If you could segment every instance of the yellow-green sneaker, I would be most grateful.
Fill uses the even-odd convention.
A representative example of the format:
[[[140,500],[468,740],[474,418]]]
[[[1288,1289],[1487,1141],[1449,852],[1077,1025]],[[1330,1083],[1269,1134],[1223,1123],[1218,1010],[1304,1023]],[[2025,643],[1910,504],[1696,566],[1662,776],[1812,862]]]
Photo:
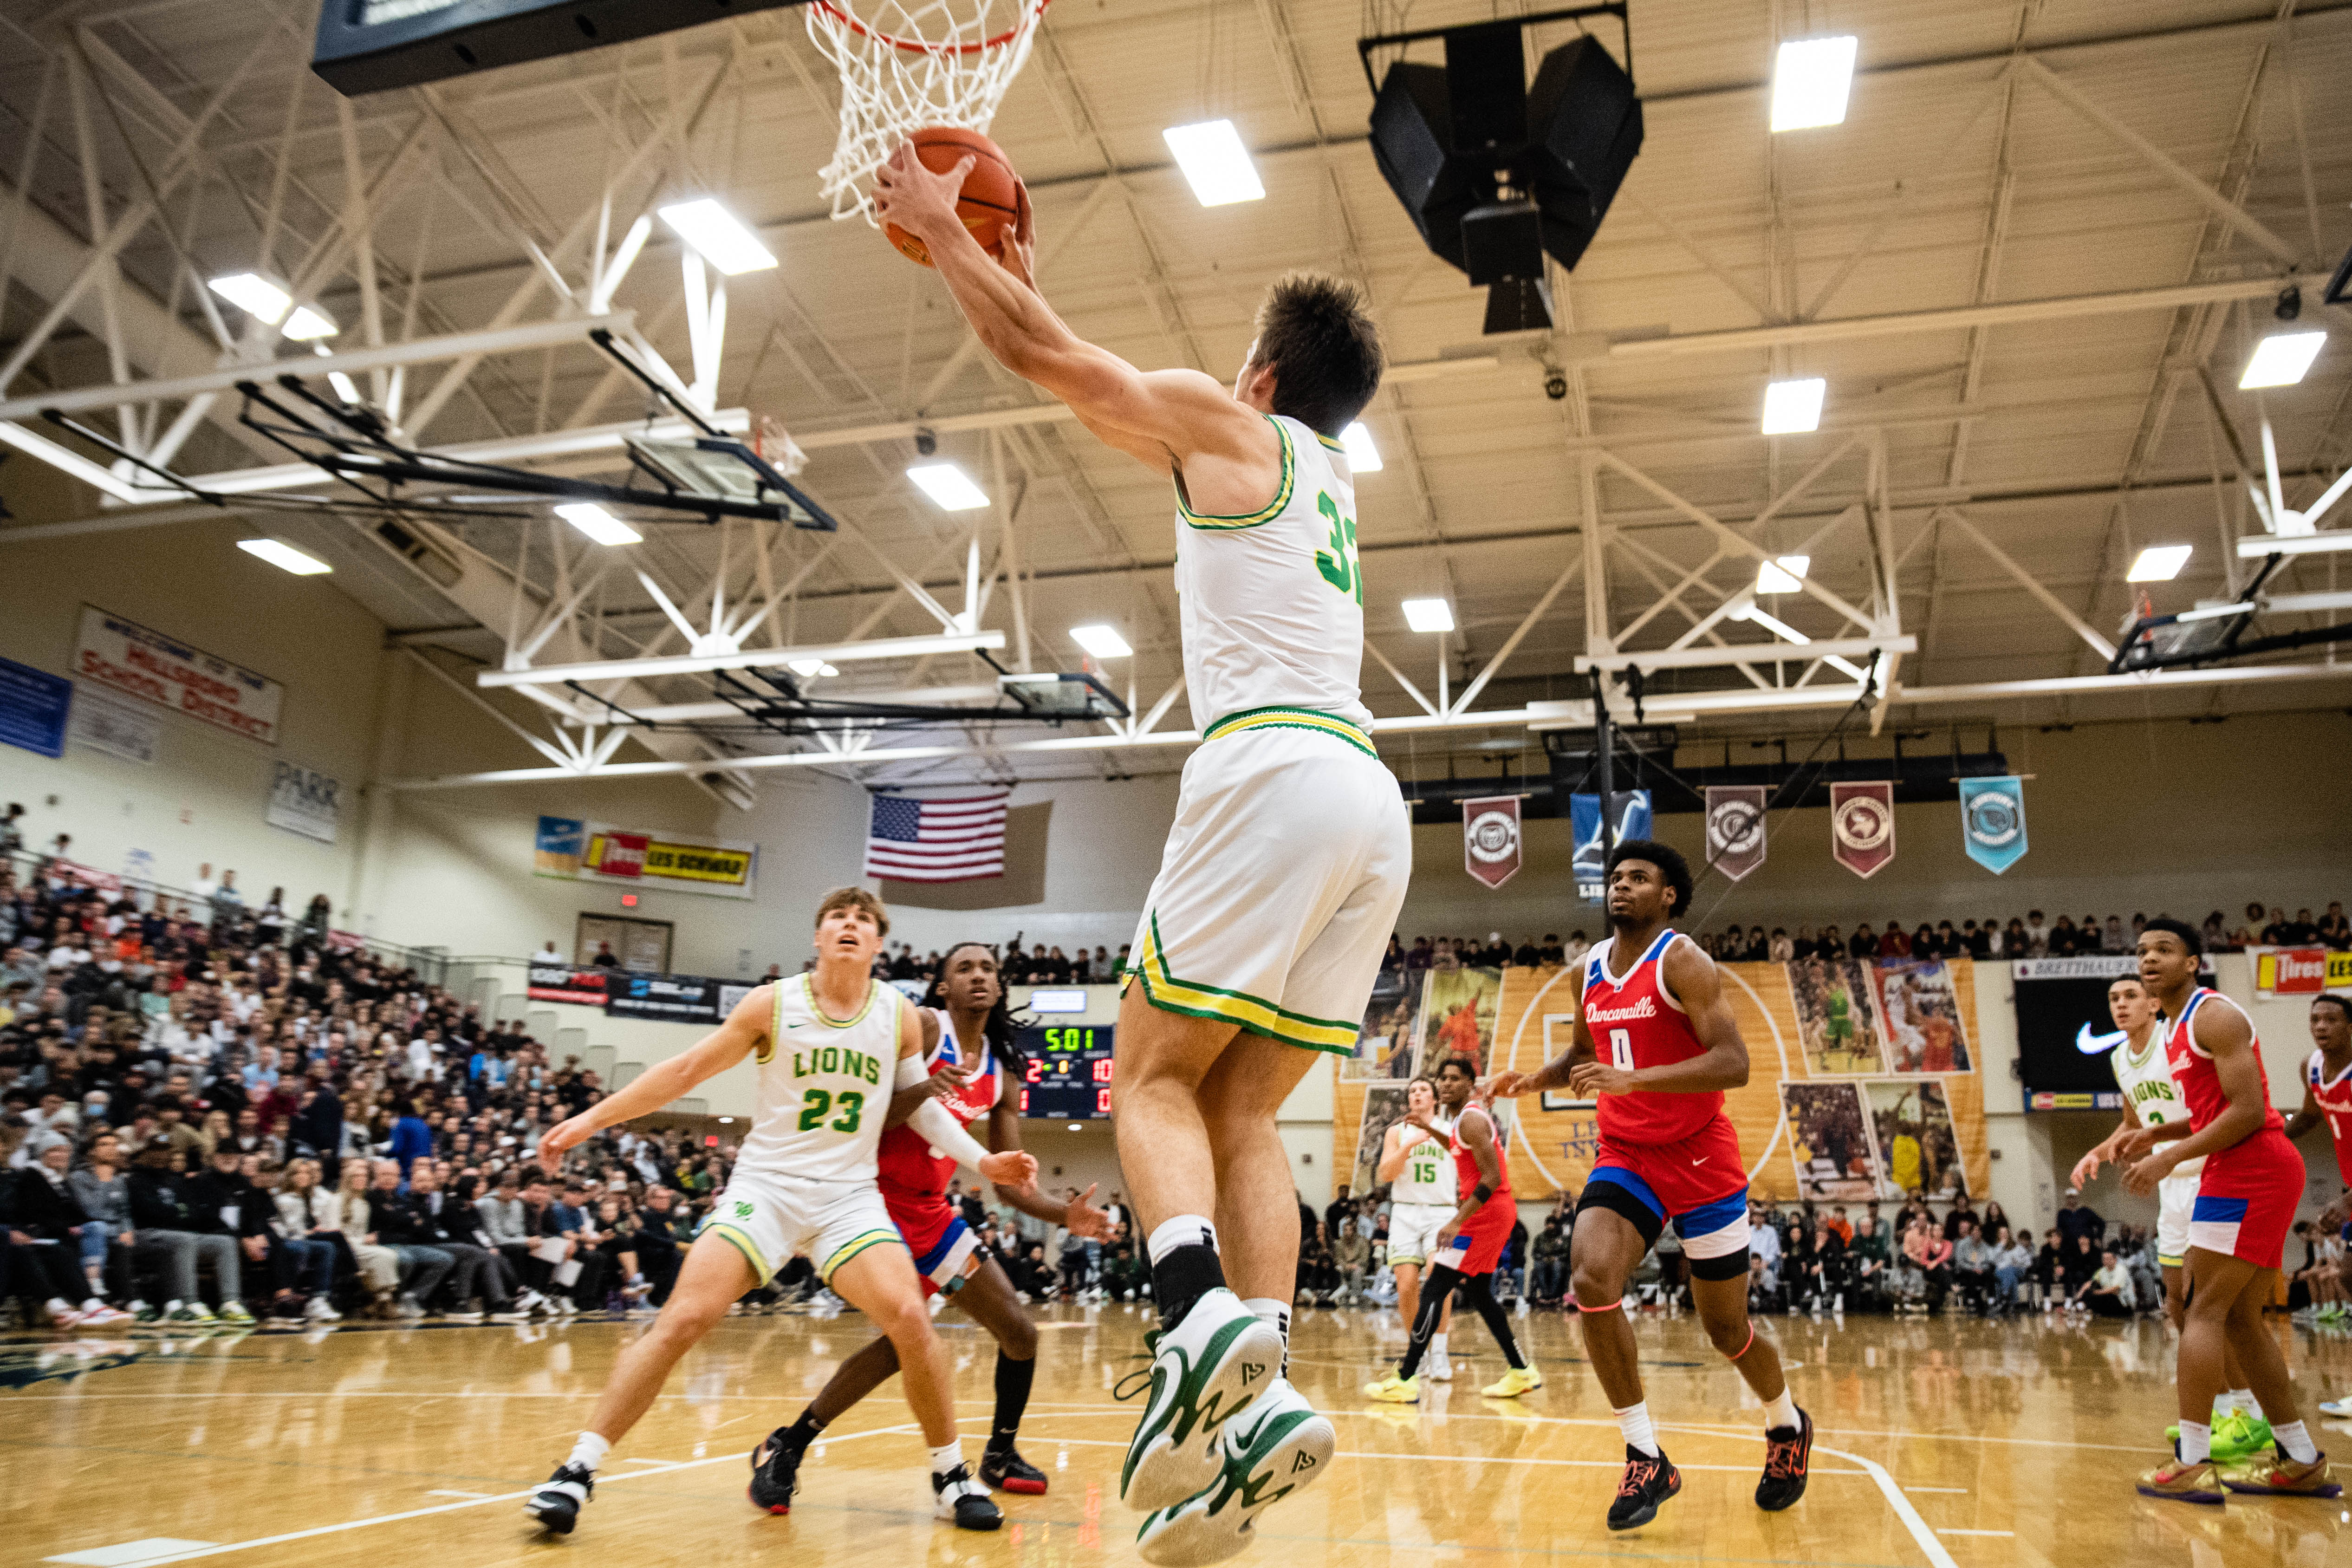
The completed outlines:
[[[1400,1404],[1417,1404],[1420,1399],[1420,1381],[1418,1377],[1402,1377],[1392,1371],[1381,1379],[1364,1385],[1362,1392],[1367,1397],[1378,1401]]]
[[[2217,1465],[2268,1451],[2273,1442],[2271,1429],[2266,1420],[2234,1407],[2217,1419],[2212,1428],[2211,1455]]]

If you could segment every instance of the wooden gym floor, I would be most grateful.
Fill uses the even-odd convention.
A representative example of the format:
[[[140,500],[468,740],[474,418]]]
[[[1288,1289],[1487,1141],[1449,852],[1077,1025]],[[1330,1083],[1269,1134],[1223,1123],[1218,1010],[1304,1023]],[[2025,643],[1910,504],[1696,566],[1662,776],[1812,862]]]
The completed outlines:
[[[1135,1407],[1113,1401],[1113,1382],[1142,1363],[1143,1315],[1117,1306],[1044,1311],[1040,1371],[1022,1447],[1053,1479],[1046,1498],[1003,1498],[1009,1523],[997,1536],[961,1534],[929,1518],[923,1449],[893,1384],[838,1423],[812,1458],[790,1518],[760,1515],[745,1501],[746,1452],[789,1418],[866,1331],[858,1316],[731,1319],[684,1364],[646,1421],[614,1450],[578,1532],[565,1542],[536,1535],[519,1503],[566,1451],[614,1353],[642,1325],[348,1327],[320,1332],[136,1333],[118,1340],[16,1337],[0,1347],[0,1563],[133,1564],[211,1559],[246,1568],[347,1564],[716,1564],[764,1555],[837,1568],[1047,1568],[1134,1561],[1132,1516],[1117,1500],[1117,1470]],[[1266,1515],[1263,1541],[1239,1562],[1265,1568],[1357,1568],[1410,1556],[1469,1563],[1591,1561],[1925,1568],[2130,1563],[2133,1568],[2321,1568],[2352,1563],[2347,1502],[2245,1499],[2214,1510],[2138,1500],[2131,1481],[2158,1457],[2171,1401],[2169,1338],[2159,1324],[1773,1320],[1798,1394],[1821,1427],[1809,1495],[1789,1514],[1764,1516],[1748,1500],[1763,1453],[1755,1405],[1688,1317],[1639,1317],[1651,1402],[1685,1487],[1651,1528],[1613,1538],[1601,1525],[1622,1455],[1618,1434],[1568,1324],[1551,1313],[1514,1320],[1549,1381],[1521,1402],[1479,1397],[1502,1363],[1475,1320],[1456,1321],[1457,1379],[1414,1408],[1369,1405],[1356,1391],[1402,1342],[1391,1314],[1309,1310],[1294,1332],[1294,1379],[1339,1426],[1341,1462],[1317,1490]],[[2352,1388],[2352,1338],[2319,1338],[2278,1323],[2315,1431],[2352,1473],[2352,1422],[2318,1423],[2315,1401]],[[993,1342],[950,1311],[939,1320],[957,1357],[960,1412],[975,1457],[990,1413]]]

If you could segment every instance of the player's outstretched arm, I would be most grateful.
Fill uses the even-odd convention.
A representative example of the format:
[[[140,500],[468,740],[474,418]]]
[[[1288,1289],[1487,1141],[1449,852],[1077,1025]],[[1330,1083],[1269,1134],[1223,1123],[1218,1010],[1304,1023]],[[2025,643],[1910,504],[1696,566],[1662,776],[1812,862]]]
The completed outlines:
[[[1570,1085],[1580,1068],[1590,1068],[1597,1059],[1597,1049],[1589,1029],[1580,1015],[1572,1027],[1570,1047],[1566,1052],[1532,1072],[1503,1071],[1479,1083],[1478,1093],[1484,1099],[1517,1098]]]
[[[1009,370],[1061,398],[1097,437],[1160,471],[1199,455],[1248,462],[1264,458],[1274,441],[1264,420],[1208,375],[1192,370],[1141,371],[1118,356],[1077,337],[1018,274],[987,256],[955,213],[955,202],[973,160],[967,157],[945,174],[933,173],[903,148],[877,172],[875,199],[877,214],[920,239],[982,345]],[[1027,268],[1027,254],[1016,251],[1016,267]]]
[[[626,1086],[542,1134],[539,1143],[542,1153],[561,1154],[598,1131],[656,1111],[740,1060],[768,1037],[774,1004],[773,986],[762,984],[746,994],[718,1028],[687,1051],[646,1069]]]

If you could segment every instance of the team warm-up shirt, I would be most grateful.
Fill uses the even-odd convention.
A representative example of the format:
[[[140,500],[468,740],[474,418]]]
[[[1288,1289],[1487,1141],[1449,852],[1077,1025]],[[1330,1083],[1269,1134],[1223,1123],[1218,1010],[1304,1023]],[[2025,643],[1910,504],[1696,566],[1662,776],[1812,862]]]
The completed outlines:
[[[958,1165],[954,1158],[936,1153],[919,1132],[903,1123],[884,1132],[878,1151],[878,1185],[889,1205],[934,1205],[942,1200]],[[989,1115],[1002,1091],[1002,1066],[983,1040],[980,1072],[970,1081],[939,1098],[939,1103],[965,1127]],[[940,1035],[925,1063],[932,1075],[961,1062],[962,1055],[950,1014],[944,1009],[934,1009]]]
[[[1620,977],[1611,973],[1614,938],[1603,939],[1586,956],[1580,1005],[1601,1061],[1628,1071],[1687,1060],[1706,1053],[1684,1010],[1663,982],[1662,959],[1679,934],[1669,928],[1662,932]],[[1638,1091],[1600,1096],[1596,1114],[1602,1137],[1636,1144],[1675,1142],[1693,1137],[1722,1113],[1722,1092],[1673,1093]]]
[[[801,1181],[846,1184],[875,1179],[877,1151],[892,1092],[898,1047],[900,993],[884,983],[870,980],[864,1005],[853,1017],[836,1020],[824,1014],[813,995],[813,976],[805,973],[775,982],[770,1036],[755,1055],[758,1071],[753,1129],[741,1146],[739,1166]]]

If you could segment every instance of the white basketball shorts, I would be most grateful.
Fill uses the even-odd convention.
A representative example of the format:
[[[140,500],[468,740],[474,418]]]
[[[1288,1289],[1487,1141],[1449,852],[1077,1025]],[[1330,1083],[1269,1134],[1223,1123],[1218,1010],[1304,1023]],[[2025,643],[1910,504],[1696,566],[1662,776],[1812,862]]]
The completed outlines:
[[[2186,1175],[2173,1174],[2161,1179],[2158,1184],[2159,1217],[2156,1234],[2157,1258],[2161,1267],[2181,1267],[2189,1243],[2189,1229],[2202,1173]]]
[[[1436,1235],[1454,1215],[1457,1207],[1450,1205],[1412,1204],[1391,1205],[1387,1260],[1391,1268],[1409,1264],[1428,1267],[1434,1257]]]
[[[1183,769],[1176,817],[1132,947],[1130,975],[1154,1006],[1186,1016],[1231,1019],[1251,1032],[1306,1047],[1345,1054],[1356,1048],[1362,1015],[1404,896],[1412,858],[1409,816],[1395,780],[1359,730],[1325,713],[1260,709],[1214,723]]]
[[[906,1246],[874,1183],[805,1182],[739,1164],[696,1237],[717,1236],[740,1250],[762,1285],[794,1255],[805,1248],[825,1282],[840,1266],[871,1247],[886,1244]]]

